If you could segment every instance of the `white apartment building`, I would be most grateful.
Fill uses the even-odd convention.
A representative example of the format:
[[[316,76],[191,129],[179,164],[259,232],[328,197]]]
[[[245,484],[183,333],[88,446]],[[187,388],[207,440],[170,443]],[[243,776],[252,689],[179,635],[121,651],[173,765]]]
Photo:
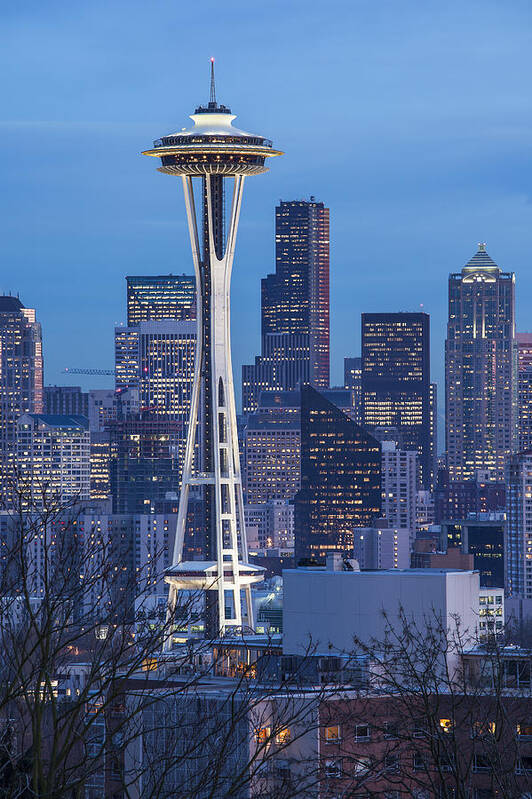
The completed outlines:
[[[382,441],[382,514],[387,520],[390,528],[410,529],[410,542],[412,546],[416,533],[417,456],[417,451],[407,451],[398,449],[394,441]]]
[[[74,500],[88,500],[90,496],[90,436],[87,417],[81,416],[22,414],[17,422],[16,461],[19,474],[19,481],[23,491],[23,504],[24,508],[41,507],[45,502],[61,505]]]

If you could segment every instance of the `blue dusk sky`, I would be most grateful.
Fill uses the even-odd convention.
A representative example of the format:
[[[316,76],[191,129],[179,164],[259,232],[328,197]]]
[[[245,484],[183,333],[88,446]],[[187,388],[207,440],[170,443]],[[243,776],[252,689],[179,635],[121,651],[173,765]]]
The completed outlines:
[[[111,385],[111,379],[77,378],[60,374],[64,366],[113,368],[113,324],[125,321],[125,274],[190,273],[192,268],[179,181],[157,173],[154,161],[139,155],[155,138],[185,126],[196,105],[208,99],[209,56],[216,56],[218,100],[232,107],[239,127],[268,136],[286,155],[272,162],[270,173],[246,181],[233,284],[233,344],[236,384],[240,387],[240,367],[259,351],[260,279],[274,267],[274,206],[281,199],[317,197],[331,209],[331,329],[332,383],[342,383],[343,356],[359,354],[361,311],[427,310],[432,317],[432,372],[440,387],[440,421],[443,407],[443,364],[448,272],[459,270],[484,239],[489,253],[503,269],[516,272],[518,330],[532,330],[532,273],[530,269],[532,153],[532,3],[528,0],[423,0],[332,0],[327,3],[271,0],[267,3],[94,0],[84,2],[31,0],[3,5],[0,62],[3,89],[0,113],[2,292],[19,293],[24,304],[35,308],[43,325],[46,383],[79,383],[86,388]]]

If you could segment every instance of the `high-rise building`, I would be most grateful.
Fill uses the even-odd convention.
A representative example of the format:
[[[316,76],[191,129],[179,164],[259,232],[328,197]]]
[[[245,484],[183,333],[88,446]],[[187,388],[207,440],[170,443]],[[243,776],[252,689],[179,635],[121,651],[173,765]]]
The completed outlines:
[[[103,501],[111,499],[111,450],[110,433],[106,431],[94,431],[90,430],[90,496],[91,500]]]
[[[390,528],[408,529],[410,533],[410,544],[412,545],[416,535],[416,499],[417,477],[417,452],[413,450],[405,451],[397,448],[394,442],[382,441],[382,515],[387,521]]]
[[[266,392],[261,395],[259,408],[249,416],[244,432],[245,492],[245,502],[254,505],[276,500],[292,500],[301,487],[301,406],[302,400],[301,389],[292,391]],[[350,392],[346,390],[329,389],[320,391],[320,395],[348,415],[352,411]]]
[[[276,549],[285,553],[289,550],[293,555],[294,539],[294,505],[287,500],[273,499],[261,504],[245,505],[244,510],[248,535],[248,544],[251,545],[250,530],[255,529],[256,533],[256,547],[261,550]]]
[[[173,562],[167,574],[170,609],[175,610],[179,590],[187,588],[205,590],[205,630],[211,636],[224,635],[229,628],[242,628],[243,621],[253,628],[251,584],[262,579],[262,571],[248,563],[230,345],[230,282],[239,214],[245,177],[264,172],[266,159],[279,154],[268,139],[233,128],[231,109],[217,103],[214,82],[214,63],[212,59],[210,102],[197,108],[192,116],[193,128],[159,138],[145,154],[160,159],[159,171],[182,178],[198,295],[198,325],[196,362]],[[205,511],[204,560],[196,565],[182,560],[190,487],[202,486]],[[226,217],[225,187],[228,182],[234,188]],[[198,214],[194,196],[194,177],[200,181]],[[193,469],[196,450],[199,455],[199,469]]]
[[[487,473],[477,472],[475,479],[449,482],[449,473],[447,469],[439,469],[437,483],[434,495],[434,505],[435,523],[439,524],[446,519],[464,519],[470,514],[493,513],[503,511],[506,503],[505,494],[506,487],[504,482],[495,482],[488,479]]]
[[[184,275],[132,276],[126,276],[127,288],[127,326],[137,325],[141,322],[167,319],[180,320],[194,320],[196,316],[196,293],[194,276]]]
[[[273,412],[256,412],[250,415],[244,434],[244,444],[246,468],[245,473],[245,502],[251,505],[265,503],[271,500],[293,499],[301,485],[301,442],[300,409],[299,404],[293,410],[285,409],[285,413]]]
[[[352,392],[352,402],[355,413],[354,417],[358,424],[362,422],[362,357],[346,357],[344,360],[344,387]]]
[[[165,444],[171,451],[168,456],[175,469],[172,490],[179,489],[185,453],[188,422],[191,408],[196,342],[196,322],[192,321],[157,320],[141,322],[131,327],[116,327],[115,334],[116,371],[117,391],[128,389],[127,393],[138,392],[138,408],[140,419],[175,423],[166,429],[171,436]],[[148,436],[152,436],[150,424],[145,428],[141,422],[138,428],[140,434],[146,428]],[[121,508],[119,512],[139,512],[134,508]],[[129,493],[116,485],[123,497]],[[147,500],[145,494],[149,486],[144,486],[141,492]],[[146,474],[151,475],[151,466],[147,466]],[[146,448],[141,443],[140,452]]]
[[[137,387],[132,388],[110,389],[104,389],[90,390],[88,398],[88,409],[89,427],[92,432],[102,432],[106,430],[109,423],[118,419],[136,415],[140,412],[139,391]]]
[[[433,413],[431,408],[430,357],[430,316],[424,312],[402,313],[362,313],[362,402],[363,424],[367,429],[395,427],[400,437],[401,449],[418,451],[419,484],[422,488],[431,489],[434,477]]]
[[[532,334],[528,333],[517,333],[516,337],[518,348],[518,448],[521,451],[532,449]]]
[[[312,387],[304,386],[301,390],[301,489],[295,497],[295,562],[310,560],[324,562],[327,553],[337,550],[349,551],[353,549],[354,528],[371,527],[373,520],[381,515],[381,446],[372,436]]]
[[[113,513],[147,513],[154,512],[157,505],[165,499],[167,493],[179,491],[179,452],[174,443],[183,440],[183,427],[180,421],[145,414],[138,414],[133,417],[127,417],[108,424],[110,443],[111,464],[110,468],[113,505]]]
[[[293,390],[301,383],[309,383],[318,388],[327,388],[329,383],[329,210],[312,196],[309,201],[282,201],[276,209],[276,271],[261,281],[261,315],[262,353],[255,360],[255,364],[243,366],[243,409],[245,413],[253,412],[258,405],[261,391]]]
[[[82,391],[80,386],[54,386],[44,386],[44,413],[48,415],[77,415],[88,416],[88,393]]]
[[[506,515],[505,588],[508,596],[532,599],[532,560],[530,556],[532,552],[532,451],[526,451],[512,455],[509,460],[507,472]]]
[[[0,296],[0,464],[3,501],[7,500],[7,487],[13,476],[13,456],[16,445],[18,417],[24,413],[43,413],[43,362],[41,326],[35,319],[35,310],[24,307],[18,297]]]
[[[446,345],[446,447],[450,482],[472,479],[479,470],[486,473],[490,480],[504,481],[505,463],[517,446],[517,348],[515,340],[515,277],[513,273],[503,272],[487,253],[485,244],[481,243],[477,252],[459,273],[449,275],[449,314]]]
[[[17,421],[16,461],[22,492],[22,503],[25,508],[39,508],[54,503],[59,506],[75,501],[89,500],[90,496],[90,436],[87,417],[81,416],[58,416],[38,414],[22,414]]]

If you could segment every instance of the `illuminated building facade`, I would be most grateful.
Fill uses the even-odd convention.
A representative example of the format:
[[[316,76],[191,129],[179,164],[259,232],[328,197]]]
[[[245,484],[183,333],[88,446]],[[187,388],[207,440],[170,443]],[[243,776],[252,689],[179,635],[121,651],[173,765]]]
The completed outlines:
[[[170,614],[175,612],[180,591],[186,588],[205,591],[205,630],[208,635],[215,636],[246,626],[253,627],[251,584],[262,579],[262,570],[248,564],[230,342],[230,284],[237,230],[245,178],[266,171],[266,159],[281,153],[272,149],[272,141],[233,127],[231,109],[217,103],[214,82],[214,66],[212,61],[210,101],[207,105],[198,107],[192,116],[193,126],[157,140],[145,154],[160,159],[159,171],[180,177],[184,193],[198,296],[197,307],[197,344],[195,370],[173,563],[167,574]],[[190,489],[199,484],[202,488],[205,511],[205,537],[204,560],[199,562],[182,561]],[[232,197],[225,206],[225,184],[232,186]]]
[[[196,298],[195,279],[192,275],[181,275],[135,276],[126,276],[127,288],[127,326],[137,325],[141,322],[166,319],[181,320],[194,320],[196,316]]]
[[[75,416],[32,414],[22,414],[17,421],[16,460],[23,492],[23,503],[27,508],[40,507],[47,502],[53,502],[60,505],[76,500],[88,500],[90,496],[90,436],[87,417]]]
[[[262,350],[253,365],[244,365],[242,370],[243,388],[243,413],[251,413],[257,408],[262,391],[292,390],[302,383],[309,383],[319,389],[329,388],[329,209],[312,197],[307,201],[282,201],[276,209],[275,224],[276,248],[276,271],[261,281],[261,316]]]
[[[301,417],[302,395],[300,390],[262,393],[258,410],[249,415],[244,434],[245,488],[245,502],[250,505],[256,505],[276,500],[292,500],[301,487]],[[352,412],[350,391],[329,389],[320,391],[320,395],[348,415]]]
[[[518,333],[516,336],[518,348],[518,448],[521,451],[532,449],[532,334],[528,333]]]
[[[505,587],[507,596],[517,596],[528,599],[532,599],[532,451],[529,450],[512,455],[509,459],[507,477],[506,516]]]
[[[176,422],[174,428],[176,437],[171,440],[169,445],[173,450],[172,458],[176,468],[174,487],[179,487],[185,454],[188,422],[191,410],[196,344],[196,321],[159,320],[142,322],[132,327],[117,327],[115,331],[115,342],[117,389],[126,389],[138,392],[138,407],[141,419],[151,418]]]
[[[43,413],[43,368],[42,335],[40,323],[36,321],[35,310],[24,307],[17,297],[0,296],[0,458],[2,496],[7,499],[6,488],[11,479],[11,471],[13,467],[13,454],[16,446],[18,417],[24,413]]]
[[[379,442],[311,386],[301,388],[301,489],[295,497],[295,553],[296,563],[309,560],[323,563],[329,551],[352,551],[354,530],[358,527],[371,527],[375,518],[381,516],[381,448]]]
[[[355,414],[354,419],[359,425],[362,421],[362,357],[346,357],[344,360],[344,387],[352,392],[352,402]]]
[[[91,500],[107,500],[111,498],[111,451],[110,436],[108,432],[96,432],[90,431],[90,496]]]
[[[403,450],[416,450],[418,454],[419,487],[431,490],[434,477],[434,445],[433,436],[435,423],[431,409],[430,360],[430,317],[425,313],[362,313],[362,411],[363,425],[368,429],[381,428],[397,428]]]
[[[449,276],[449,313],[446,344],[446,445],[450,482],[472,479],[477,471],[486,472],[489,480],[504,481],[506,460],[517,447],[517,347],[515,339],[515,275],[502,271],[486,252],[485,244],[481,243],[477,252],[460,272]]]
[[[245,472],[245,504],[253,505],[265,503],[271,500],[293,499],[301,484],[301,446],[300,407],[299,402],[294,408],[275,409],[269,412],[265,409],[250,415],[244,434],[244,446],[246,467]],[[299,398],[294,397],[294,403]]]

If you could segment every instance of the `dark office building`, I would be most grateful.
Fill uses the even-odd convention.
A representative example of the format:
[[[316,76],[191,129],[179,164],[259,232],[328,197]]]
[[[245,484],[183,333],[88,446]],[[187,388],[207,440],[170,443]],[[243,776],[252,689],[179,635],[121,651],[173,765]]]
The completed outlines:
[[[436,487],[434,494],[435,523],[439,524],[446,519],[464,519],[470,514],[496,513],[504,511],[506,499],[505,483],[486,481],[480,474],[474,479],[462,481],[450,481],[448,469],[439,469]]]
[[[111,458],[111,487],[113,498],[113,513],[154,513],[158,502],[163,502],[168,492],[177,492],[179,488],[178,455],[173,443],[182,435],[181,422],[150,417],[143,419],[138,416],[110,422],[108,426],[110,436]]]
[[[166,319],[179,320],[190,320],[196,318],[196,301],[195,278],[189,275],[159,275],[157,276],[127,276],[127,322],[128,326],[139,324],[140,322]]]
[[[88,417],[88,392],[83,392],[79,386],[45,386],[44,391],[44,413],[50,415],[65,415],[72,416],[79,415]]]
[[[372,526],[373,520],[381,514],[381,447],[375,439],[311,386],[304,386],[301,391],[301,488],[295,498],[295,550],[296,562],[311,560],[323,563],[328,552],[353,550],[353,537],[355,528]]]
[[[474,569],[480,571],[480,586],[490,588],[504,588],[504,577],[505,573],[504,560],[504,514],[498,514],[499,518],[482,518],[480,514],[475,518],[446,521],[442,522],[440,545],[445,552],[449,548],[459,548],[464,553],[474,555]]]
[[[362,313],[362,424],[369,430],[376,428],[397,428],[403,450],[415,449],[418,453],[420,487],[427,489],[432,489],[434,477],[434,461],[435,403],[430,384],[430,318],[427,313]]]
[[[248,414],[257,408],[261,391],[292,390],[300,383],[309,383],[318,388],[327,388],[329,383],[329,210],[312,196],[309,201],[282,201],[276,209],[275,225],[276,241],[276,271],[261,281],[261,319],[262,349],[254,364],[243,367],[243,411]]]

